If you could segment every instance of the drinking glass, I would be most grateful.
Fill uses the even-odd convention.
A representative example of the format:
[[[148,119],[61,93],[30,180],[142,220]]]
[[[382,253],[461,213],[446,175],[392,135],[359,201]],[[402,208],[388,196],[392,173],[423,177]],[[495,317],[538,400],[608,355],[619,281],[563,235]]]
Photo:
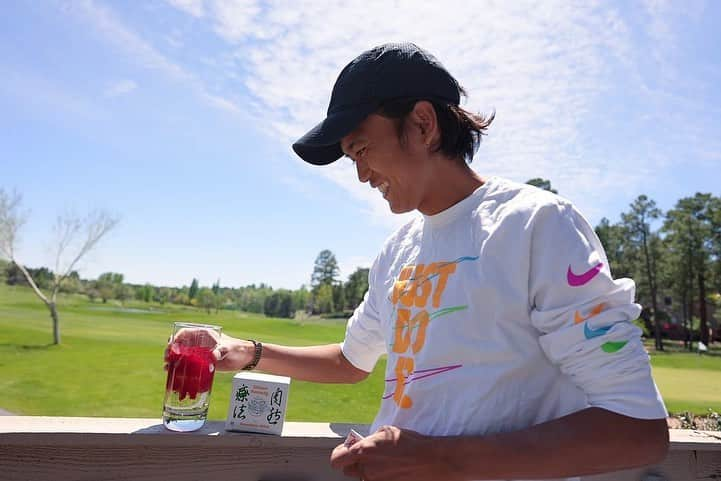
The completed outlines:
[[[166,389],[163,410],[163,424],[172,431],[187,432],[199,429],[204,425],[207,417],[212,384],[215,371],[215,361],[213,350],[220,338],[222,328],[215,325],[175,322],[166,355],[167,371]]]

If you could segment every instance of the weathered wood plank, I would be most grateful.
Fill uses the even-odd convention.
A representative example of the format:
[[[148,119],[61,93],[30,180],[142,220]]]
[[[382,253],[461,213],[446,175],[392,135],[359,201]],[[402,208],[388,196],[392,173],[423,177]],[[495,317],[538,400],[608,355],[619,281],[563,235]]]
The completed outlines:
[[[164,480],[179,481],[217,478],[260,481],[333,481],[347,479],[329,467],[329,454],[351,428],[367,433],[367,426],[319,423],[286,423],[282,436],[224,432],[221,422],[210,422],[201,430],[191,433],[173,433],[166,430],[158,420],[147,419],[75,418],[5,416],[0,419],[0,480]],[[583,481],[652,481],[721,480],[721,435],[713,432],[670,430],[671,452],[660,466],[585,477]]]
[[[274,448],[189,446],[140,446],[107,444],[103,446],[85,444],[78,438],[76,446],[38,445],[11,446],[1,445],[2,457],[0,461],[0,479],[38,481],[86,480],[90,481],[107,480],[136,480],[193,481],[204,479],[287,481],[318,480],[323,481],[333,481],[345,479],[340,473],[331,469],[328,462],[328,457],[331,447],[278,447]]]
[[[166,430],[159,419],[72,417],[18,416],[7,416],[0,419],[0,434],[7,433],[87,433],[110,434],[143,434],[162,435],[175,437],[200,436],[248,436],[252,434],[229,432],[225,431],[223,422],[213,421],[207,422],[203,428],[195,432],[179,434]],[[345,437],[349,429],[353,428],[363,433],[367,433],[368,425],[332,423],[287,422],[284,426],[282,437],[293,437],[314,438],[319,437],[334,438]],[[274,438],[269,436],[262,437]]]
[[[224,432],[221,422],[210,422],[201,430],[191,433],[174,433],[166,430],[158,420],[138,419],[24,417],[5,417],[0,423],[0,479],[15,480],[168,480],[177,481],[209,479],[300,481],[306,480],[331,481],[347,479],[329,467],[329,453],[352,428],[364,430],[364,426],[343,424],[305,423],[285,423],[283,436]]]

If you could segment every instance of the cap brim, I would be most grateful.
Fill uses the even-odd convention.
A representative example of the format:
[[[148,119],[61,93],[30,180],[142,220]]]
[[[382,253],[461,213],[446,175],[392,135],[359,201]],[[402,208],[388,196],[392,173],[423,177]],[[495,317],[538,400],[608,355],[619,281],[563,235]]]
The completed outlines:
[[[326,165],[332,163],[344,155],[340,145],[341,139],[352,131],[371,113],[376,109],[376,105],[368,104],[345,110],[332,114],[312,129],[292,145],[293,150],[306,162],[316,165]]]

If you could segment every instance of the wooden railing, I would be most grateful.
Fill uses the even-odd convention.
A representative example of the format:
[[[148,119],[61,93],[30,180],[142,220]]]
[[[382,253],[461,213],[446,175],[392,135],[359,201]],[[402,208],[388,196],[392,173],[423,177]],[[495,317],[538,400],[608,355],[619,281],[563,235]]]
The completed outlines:
[[[44,481],[82,480],[245,481],[325,481],[349,479],[329,467],[329,454],[352,427],[364,433],[367,426],[318,423],[286,423],[282,437],[225,432],[221,422],[210,422],[200,431],[182,434],[169,432],[156,420],[144,419],[84,418],[0,416],[0,480],[21,480]],[[583,481],[652,481],[721,480],[721,433],[680,430],[671,430],[671,449],[665,461],[658,466],[588,477]]]

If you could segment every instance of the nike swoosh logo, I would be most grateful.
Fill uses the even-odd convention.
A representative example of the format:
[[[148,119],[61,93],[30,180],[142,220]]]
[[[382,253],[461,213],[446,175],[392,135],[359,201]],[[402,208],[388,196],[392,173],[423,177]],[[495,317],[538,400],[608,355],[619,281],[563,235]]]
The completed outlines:
[[[629,341],[618,341],[616,342],[610,341],[605,343],[601,346],[603,351],[607,353],[614,353],[618,351],[624,347],[628,342]]]
[[[610,330],[612,326],[609,326],[596,329],[592,329],[588,326],[588,322],[584,326],[584,336],[589,340],[601,336],[605,334]]]
[[[573,273],[570,264],[567,271],[567,281],[570,286],[575,287],[582,286],[586,284],[592,280],[601,270],[603,266],[602,262],[598,264],[590,269],[584,273],[579,275]]]
[[[464,365],[458,364],[457,365],[453,365],[435,368],[417,370],[410,374],[404,381],[404,385],[407,385],[414,381],[415,381],[457,369],[462,367]],[[393,383],[399,380],[396,378],[385,379],[385,383]],[[389,394],[384,394],[381,399],[387,399],[393,396],[393,391]]]
[[[587,317],[582,316],[579,311],[576,311],[574,315],[574,325],[582,322],[601,313],[604,307],[604,303],[600,303],[592,309]]]

